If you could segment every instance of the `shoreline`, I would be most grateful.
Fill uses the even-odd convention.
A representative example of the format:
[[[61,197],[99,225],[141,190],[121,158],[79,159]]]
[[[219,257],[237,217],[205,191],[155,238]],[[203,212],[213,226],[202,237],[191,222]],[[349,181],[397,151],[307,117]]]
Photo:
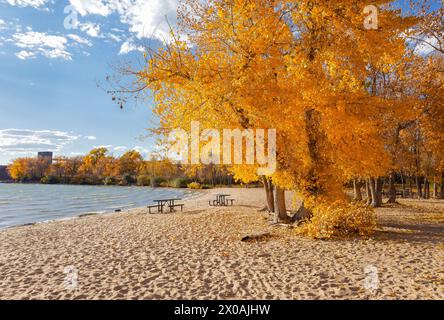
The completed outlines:
[[[400,205],[388,206],[377,210],[379,226],[375,234],[368,238],[339,239],[327,241],[315,240],[295,235],[291,229],[271,225],[268,213],[260,212],[265,196],[261,189],[212,189],[197,198],[187,200],[184,213],[162,214],[148,214],[145,208],[10,229],[0,231],[0,299],[175,299],[191,300],[210,299],[262,299],[266,300],[283,299],[441,299],[444,291],[444,201],[401,201]],[[234,207],[207,207],[214,194],[227,191],[238,201]],[[66,267],[76,271],[77,278],[75,288],[66,287]],[[269,232],[271,236],[257,241],[242,242],[244,236]],[[368,288],[368,269],[376,271],[375,289]]]
[[[142,210],[146,209],[146,206],[142,207],[137,207],[126,209],[116,209],[113,211],[107,211],[107,210],[91,212],[82,212],[77,215],[69,217],[65,217],[56,219],[52,219],[41,221],[32,222],[21,224],[4,227],[2,229],[0,226],[0,233],[5,230],[8,230],[16,228],[38,225],[58,222],[68,220],[73,220],[78,219],[95,216],[99,216],[123,213],[131,213],[131,211],[135,211],[139,212]],[[186,198],[182,201],[186,201],[205,196],[207,190],[198,190],[186,188],[180,188],[146,187],[140,186],[141,188],[166,189],[173,189],[193,191],[197,193]],[[113,187],[111,186],[104,186],[107,187]],[[125,186],[128,187],[132,187],[132,186]],[[118,187],[123,187],[122,185]],[[135,187],[139,187],[139,186],[134,186]]]

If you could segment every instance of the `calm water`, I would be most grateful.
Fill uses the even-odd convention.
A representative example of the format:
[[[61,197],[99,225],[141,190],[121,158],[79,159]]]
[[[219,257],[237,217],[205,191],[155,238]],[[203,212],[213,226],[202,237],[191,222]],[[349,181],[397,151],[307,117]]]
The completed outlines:
[[[0,184],[0,228],[4,228],[18,225],[74,217],[86,213],[100,213],[111,212],[117,209],[126,209],[145,206],[152,203],[153,199],[174,198],[180,198],[184,199],[193,197],[199,194],[198,192],[184,189],[171,189],[140,187],[83,186],[63,185],[14,184]]]

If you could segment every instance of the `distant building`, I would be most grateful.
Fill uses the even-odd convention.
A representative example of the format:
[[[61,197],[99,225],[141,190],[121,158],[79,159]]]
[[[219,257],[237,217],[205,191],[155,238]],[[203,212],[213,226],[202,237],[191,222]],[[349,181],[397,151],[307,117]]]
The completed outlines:
[[[53,152],[38,152],[38,159],[41,160],[47,160],[51,165],[53,161]]]
[[[1,165],[0,166],[0,181],[6,181],[11,180],[11,176],[10,178],[7,168],[7,166]]]

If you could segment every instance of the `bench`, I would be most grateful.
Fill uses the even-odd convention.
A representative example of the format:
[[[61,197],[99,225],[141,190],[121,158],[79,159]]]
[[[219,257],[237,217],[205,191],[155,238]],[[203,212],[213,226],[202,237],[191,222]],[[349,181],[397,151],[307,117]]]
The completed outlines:
[[[151,213],[151,209],[156,208],[158,213],[164,213],[164,208],[165,206],[170,208],[170,212],[174,212],[175,211],[174,208],[176,207],[180,207],[182,212],[183,210],[184,204],[175,204],[175,201],[179,201],[183,199],[162,199],[160,200],[154,200],[152,201],[158,204],[154,205],[150,205],[146,207],[149,209],[149,213]]]
[[[235,199],[226,199],[226,203],[228,204],[228,202],[231,202],[231,206],[233,206]]]
[[[175,211],[175,207],[179,207],[181,208],[181,212],[182,210],[183,212],[184,204],[176,204],[172,205],[169,205],[170,211],[173,212]]]
[[[146,207],[149,209],[149,213],[151,214],[151,209],[155,209],[154,208],[158,210],[159,213],[159,206],[157,205],[151,205]]]
[[[209,200],[209,206],[227,206],[230,202],[231,204],[231,206],[233,206],[235,199],[224,199],[224,203],[221,203],[219,199],[215,199],[217,200]]]

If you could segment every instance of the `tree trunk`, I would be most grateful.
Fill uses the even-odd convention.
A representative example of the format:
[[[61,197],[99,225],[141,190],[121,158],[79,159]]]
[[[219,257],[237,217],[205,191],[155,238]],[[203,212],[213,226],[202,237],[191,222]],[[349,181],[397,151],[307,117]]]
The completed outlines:
[[[402,198],[406,198],[406,194],[405,181],[403,173],[401,171],[401,175],[402,191]]]
[[[436,174],[434,175],[433,192],[433,196],[434,198],[438,198],[439,194],[438,196],[438,180]]]
[[[409,195],[411,195],[408,197],[413,198],[413,186],[412,179],[414,178],[410,177],[409,180],[409,187],[410,191]]]
[[[420,178],[417,174],[415,177],[417,190],[417,196],[419,199],[423,198],[422,185],[421,176]]]
[[[374,178],[370,178],[368,182],[370,191],[371,198],[370,196],[369,200],[369,204],[373,206],[377,205],[376,204],[376,197],[375,182]]]
[[[439,198],[442,199],[444,199],[444,170],[441,175],[441,181],[440,190],[440,194]]]
[[[396,203],[396,193],[397,193],[395,184],[396,176],[394,172],[393,171],[390,175],[389,180],[389,198],[387,203],[393,204]]]
[[[276,187],[275,204],[275,213],[276,221],[279,222],[284,222],[288,220],[285,199],[285,190],[278,187]]]
[[[376,181],[376,190],[377,200],[380,207],[382,204],[382,192],[384,183],[383,179],[379,178],[377,178]]]
[[[371,206],[375,208],[380,207],[381,207],[382,203],[382,182],[380,178],[371,178],[370,183],[370,187],[372,198]]]
[[[428,178],[426,177],[425,176],[424,183],[424,198],[426,199],[430,199],[430,183]]]
[[[311,218],[313,214],[312,214],[311,210],[307,209],[305,206],[304,202],[302,202],[302,204],[295,215],[291,218],[291,222],[296,222],[310,219]]]
[[[269,178],[263,177],[263,182],[266,195],[267,207],[267,208],[269,212],[273,212],[275,211],[274,200],[274,195],[273,186],[271,181]]]
[[[371,185],[370,179],[367,179],[366,182],[366,192],[367,200],[367,204],[370,205],[372,201],[371,189],[370,185]]]
[[[362,199],[361,185],[361,181],[357,179],[353,179],[354,195],[354,200],[357,201],[362,201],[363,197]]]

